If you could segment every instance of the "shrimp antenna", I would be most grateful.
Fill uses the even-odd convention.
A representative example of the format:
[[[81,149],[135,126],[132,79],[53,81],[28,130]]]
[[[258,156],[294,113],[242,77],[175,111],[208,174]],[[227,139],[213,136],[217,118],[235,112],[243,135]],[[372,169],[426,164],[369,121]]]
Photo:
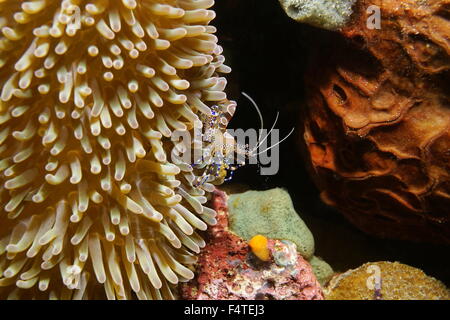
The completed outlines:
[[[280,144],[288,138],[289,138],[289,136],[295,131],[295,127],[294,129],[293,127],[289,134],[280,141],[276,143],[276,144],[265,149],[265,150],[258,153],[256,154],[259,155],[268,151],[273,148],[274,148]]]
[[[252,104],[256,110],[260,119],[261,128],[260,131],[260,136],[264,135],[263,134],[264,123],[262,114],[259,108],[256,103],[249,95],[244,92],[241,92],[243,96],[245,96]],[[258,149],[258,148],[270,135],[274,129],[279,117],[279,112],[277,112],[276,118],[273,125],[271,129],[265,136],[262,140],[259,140],[256,146],[252,151],[247,154],[252,155],[253,155],[253,152]],[[259,155],[268,151],[274,148],[279,145],[283,142],[290,137],[295,130],[295,128],[292,128],[292,129],[288,135],[274,145],[267,148],[263,151],[257,153],[256,155]]]
[[[278,120],[279,116],[279,112],[277,112],[276,118],[272,126],[270,131],[267,133],[263,139],[258,141],[257,145],[255,147],[251,152],[251,154],[258,149],[261,145],[270,135],[274,129]]]
[[[262,133],[262,131],[264,127],[263,117],[261,112],[255,101],[247,94],[244,92],[242,92],[242,95],[246,97],[252,104],[256,110],[259,116],[260,120],[261,129],[260,130]],[[261,136],[261,132],[260,134]]]

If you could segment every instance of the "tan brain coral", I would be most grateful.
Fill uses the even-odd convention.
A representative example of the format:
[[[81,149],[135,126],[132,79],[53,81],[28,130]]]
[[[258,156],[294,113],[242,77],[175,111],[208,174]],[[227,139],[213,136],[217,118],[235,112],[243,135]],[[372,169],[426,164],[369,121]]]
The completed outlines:
[[[0,86],[1,90],[0,113],[0,196],[2,207],[0,215],[0,298],[51,298],[74,299],[103,297],[112,298],[173,298],[169,286],[194,277],[190,267],[204,242],[195,230],[206,230],[207,224],[215,222],[215,211],[204,206],[208,193],[213,190],[213,176],[201,176],[202,172],[180,158],[183,149],[209,147],[208,142],[194,140],[193,146],[170,139],[174,130],[191,132],[201,117],[219,121],[222,130],[236,105],[227,100],[224,91],[226,80],[217,74],[229,72],[214,34],[215,28],[209,25],[215,14],[210,9],[214,0],[37,0],[31,1],[1,0],[0,5]]]
[[[450,300],[450,292],[443,283],[430,276],[426,275],[422,270],[397,262],[383,262],[369,262],[355,269],[352,269],[337,275],[330,281],[324,289],[324,293],[327,300]]]

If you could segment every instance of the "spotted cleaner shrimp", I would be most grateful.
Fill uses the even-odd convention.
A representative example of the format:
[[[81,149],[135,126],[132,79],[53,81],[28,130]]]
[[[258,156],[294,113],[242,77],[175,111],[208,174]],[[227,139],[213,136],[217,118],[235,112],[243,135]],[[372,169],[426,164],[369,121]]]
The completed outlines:
[[[207,182],[218,180],[222,182],[230,181],[233,177],[235,171],[239,168],[245,165],[246,160],[265,153],[279,145],[287,139],[294,132],[295,127],[281,140],[263,150],[259,150],[262,145],[272,133],[278,121],[279,116],[279,112],[277,112],[275,120],[269,132],[265,133],[263,117],[261,112],[255,101],[246,93],[242,91],[242,95],[248,99],[257,112],[260,121],[259,138],[255,146],[243,145],[237,144],[233,136],[226,132],[221,134],[222,131],[234,112],[230,113],[229,110],[224,111],[220,105],[211,106],[212,114],[208,116],[204,115],[201,116],[203,131],[201,134],[201,140],[209,145],[203,152],[200,158],[191,165],[194,169],[203,170],[194,183],[195,188],[201,186]],[[233,159],[238,158],[237,164]]]

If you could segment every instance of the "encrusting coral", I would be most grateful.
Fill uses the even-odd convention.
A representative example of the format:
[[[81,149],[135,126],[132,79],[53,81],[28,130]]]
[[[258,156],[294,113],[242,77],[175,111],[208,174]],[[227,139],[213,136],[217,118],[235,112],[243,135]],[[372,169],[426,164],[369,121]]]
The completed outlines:
[[[187,149],[212,148],[214,143],[196,138],[189,144],[171,139],[173,131],[191,132],[202,125],[201,119],[215,122],[223,130],[235,108],[235,103],[227,100],[224,91],[226,80],[217,74],[229,72],[214,34],[216,29],[208,24],[216,15],[210,8],[214,0],[36,0],[30,1],[0,0],[0,84],[1,90],[0,113],[0,196],[2,207],[0,215],[0,298],[82,299],[93,298],[148,299],[173,298],[170,285],[193,278],[193,273],[189,268],[196,260],[195,254],[206,244],[196,231],[215,223],[215,211],[204,206],[216,176],[202,171],[202,164],[195,167],[180,158]]]
[[[314,238],[311,232],[295,210],[288,192],[280,188],[276,188],[265,191],[249,191],[239,194],[230,195],[228,204],[230,217],[230,229],[239,236],[248,241],[258,234],[272,239],[289,240],[295,243],[301,255],[309,260],[314,254]]]
[[[352,8],[356,1],[357,0],[278,0],[288,16],[296,21],[309,24],[313,26],[323,28],[329,30],[337,30],[345,26],[350,19],[353,12]]]
[[[327,300],[450,300],[450,291],[446,288],[444,284],[432,277],[426,275],[422,270],[403,264],[396,262],[374,262],[372,263],[367,263],[357,268],[336,276],[331,280],[329,284],[324,290],[325,295]]]
[[[333,277],[335,273],[331,266],[329,264],[319,257],[315,256],[314,256],[307,262],[309,262],[317,279],[319,283],[323,286],[328,283],[329,280]]]

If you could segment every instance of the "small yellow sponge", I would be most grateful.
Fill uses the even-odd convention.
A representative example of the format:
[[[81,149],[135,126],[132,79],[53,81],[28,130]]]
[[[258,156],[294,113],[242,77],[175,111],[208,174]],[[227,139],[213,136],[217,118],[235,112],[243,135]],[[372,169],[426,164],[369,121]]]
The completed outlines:
[[[260,260],[265,261],[269,261],[270,259],[270,251],[268,247],[268,239],[264,236],[260,235],[256,235],[249,241],[249,245],[252,251]]]

